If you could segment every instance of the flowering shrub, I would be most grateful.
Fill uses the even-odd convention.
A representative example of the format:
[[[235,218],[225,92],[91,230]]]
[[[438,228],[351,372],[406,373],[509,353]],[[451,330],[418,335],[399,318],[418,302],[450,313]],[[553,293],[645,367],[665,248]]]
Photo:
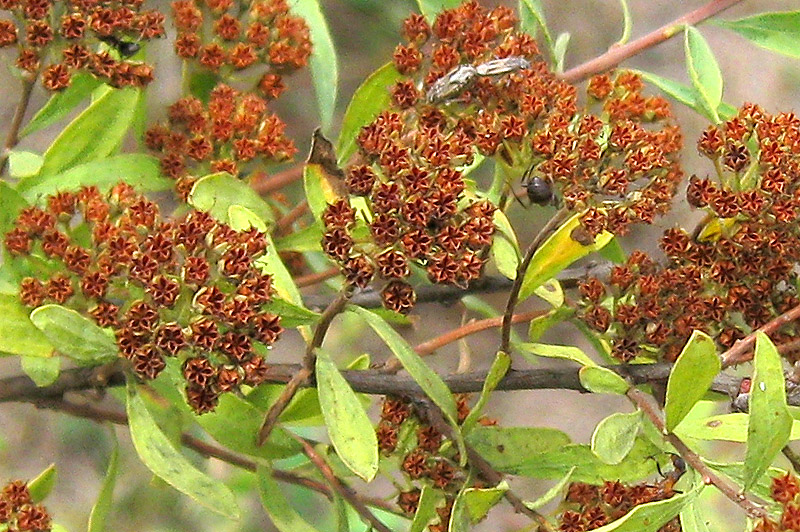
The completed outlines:
[[[271,522],[281,531],[310,530],[325,502],[300,498],[316,491],[330,501],[330,524],[340,530],[462,532],[488,518],[490,529],[502,529],[495,506],[518,514],[519,529],[549,532],[704,532],[721,518],[705,494],[721,494],[741,510],[742,531],[800,531],[800,461],[790,443],[798,437],[791,406],[799,406],[800,117],[749,103],[736,108],[722,101],[723,80],[712,50],[696,26],[740,1],[715,0],[630,43],[628,11],[624,38],[603,55],[564,71],[568,35],[553,39],[538,0],[484,5],[478,0],[421,1],[401,24],[394,50],[348,99],[335,142],[327,139],[336,115],[338,63],[322,3],[315,0],[174,0],[166,11],[139,1],[0,0],[0,57],[22,85],[0,159],[0,355],[19,358],[24,374],[0,379],[0,402],[25,402],[73,416],[128,426],[130,438],[113,450],[88,530],[118,529],[112,507],[120,459],[132,451],[153,475],[210,512],[188,527],[262,529],[264,524],[241,509],[256,490]],[[10,481],[0,493],[0,531],[62,531],[41,503],[46,495],[63,495],[54,464],[34,479]],[[718,20],[719,24],[774,52],[798,57],[800,10]],[[605,412],[588,442],[574,441],[552,407],[564,389],[584,392],[580,402],[608,393],[628,400],[634,410]],[[676,35],[683,36],[690,86],[643,71],[626,71],[623,61]],[[289,92],[310,100],[308,90],[289,76],[308,67],[320,116],[305,163],[297,160],[304,122],[273,103]],[[550,390],[537,417],[551,426],[509,426],[505,411],[486,416],[498,393]],[[709,172],[685,178],[684,136],[673,109],[683,104],[709,123],[695,145]],[[155,98],[170,80],[144,52],[162,36],[182,68],[178,98]],[[46,451],[0,448],[9,477],[24,478],[23,466]],[[430,365],[425,358],[458,341],[458,362]],[[464,339],[490,329],[493,358],[471,356],[487,347]],[[25,147],[29,134],[58,128],[47,146]],[[703,441],[733,441],[743,449],[734,459]],[[184,447],[228,465],[214,468],[184,455]],[[50,99],[34,113],[29,112],[41,85]],[[543,358],[561,359],[546,368],[519,369]],[[153,512],[137,510],[148,522],[131,526],[157,529]],[[547,485],[517,483],[515,477],[552,481]],[[663,227],[671,209],[683,222]],[[411,346],[409,326],[426,338]],[[631,235],[651,251],[631,250]],[[563,334],[569,324],[588,342]],[[4,425],[0,437],[22,433]]]

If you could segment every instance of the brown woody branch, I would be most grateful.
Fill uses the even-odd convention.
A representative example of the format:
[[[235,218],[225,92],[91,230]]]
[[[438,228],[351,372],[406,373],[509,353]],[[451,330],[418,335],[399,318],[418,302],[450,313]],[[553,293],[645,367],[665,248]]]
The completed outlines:
[[[737,342],[729,349],[721,355],[723,369],[752,360],[753,356],[753,350],[756,340],[756,336],[758,332],[763,332],[768,336],[773,334],[785,325],[800,318],[800,304],[772,320]],[[791,349],[796,349],[796,345],[791,344]]]
[[[625,60],[659,44],[675,36],[685,25],[696,25],[716,15],[738,3],[743,0],[714,0],[697,9],[685,14],[669,23],[646,35],[621,46],[614,45],[605,53],[571,69],[561,75],[562,79],[570,83],[575,83],[586,79],[594,75],[613,69]]]
[[[37,402],[41,400],[62,398],[67,392],[94,389],[97,385],[91,369],[79,368],[63,371],[53,385],[39,388],[26,375],[0,379],[0,402]],[[510,370],[497,387],[498,391],[557,389],[588,393],[579,380],[578,367],[571,366],[558,368],[539,368],[524,370]],[[388,374],[382,369],[364,370],[342,370],[342,374],[356,392],[375,395],[396,395],[421,396],[425,393],[412,378],[404,374]],[[607,367],[630,379],[635,383],[666,382],[672,369],[672,364],[661,363],[648,365],[616,366]],[[453,393],[463,393],[480,392],[487,376],[487,371],[473,371],[468,373],[441,375],[442,379]],[[265,383],[285,384],[302,369],[300,364],[275,364],[270,366]],[[722,373],[715,378],[711,386],[712,391],[734,396],[738,393],[741,378]],[[119,372],[110,375],[107,382],[110,387],[124,384],[123,374]],[[788,397],[789,404],[800,407],[800,395]],[[299,385],[305,387],[316,385],[314,379],[307,379]]]
[[[250,183],[251,187],[257,192],[263,195],[280,189],[302,178],[305,163],[300,163],[280,172],[271,175],[263,172],[254,175]]]
[[[53,400],[41,400],[34,403],[37,407],[55,410],[77,417],[88,419],[98,422],[109,422],[119,425],[127,425],[127,418],[124,412],[99,407],[89,404],[79,404],[60,399]],[[257,465],[254,461],[223,448],[212,444],[186,433],[181,433],[181,443],[185,446],[208,458],[214,458],[254,473],[257,469]],[[301,486],[322,494],[331,500],[333,495],[330,489],[323,483],[283,470],[274,469],[270,472],[276,480]],[[357,497],[362,504],[379,508],[395,513],[399,510],[386,501],[376,498]]]
[[[9,130],[6,137],[3,151],[0,155],[0,175],[4,172],[8,163],[10,152],[19,143],[19,134],[30,100],[38,74],[36,74],[22,79],[22,93],[11,121]]]

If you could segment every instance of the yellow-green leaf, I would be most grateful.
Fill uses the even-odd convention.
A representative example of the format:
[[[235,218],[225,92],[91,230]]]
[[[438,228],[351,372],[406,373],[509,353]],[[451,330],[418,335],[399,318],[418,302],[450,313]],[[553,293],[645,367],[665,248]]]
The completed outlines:
[[[720,360],[716,352],[716,347],[712,338],[700,331],[694,331],[692,335],[680,354],[670,374],[667,385],[665,411],[665,424],[668,431],[673,431],[689,412],[697,401],[703,397],[721,368]]]

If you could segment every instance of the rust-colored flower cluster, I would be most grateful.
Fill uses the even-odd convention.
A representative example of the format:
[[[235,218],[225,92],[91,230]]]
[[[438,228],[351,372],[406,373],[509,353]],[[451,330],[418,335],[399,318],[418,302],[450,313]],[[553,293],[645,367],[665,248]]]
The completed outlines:
[[[614,357],[626,362],[638,354],[660,355],[667,360],[674,360],[693,330],[701,330],[712,336],[721,348],[729,348],[738,339],[800,303],[797,292],[798,273],[796,265],[800,259],[800,155],[800,120],[791,113],[769,115],[755,105],[745,105],[734,119],[706,130],[699,143],[700,151],[714,160],[718,173],[717,180],[692,178],[687,191],[689,204],[708,210],[709,217],[694,234],[675,228],[665,231],[660,246],[668,258],[667,264],[660,265],[642,253],[634,253],[625,265],[614,267],[608,286],[594,278],[581,285],[584,307],[581,315],[588,324],[611,340]],[[775,337],[778,343],[796,336],[797,328],[787,323]]]
[[[290,14],[288,0],[256,0],[252,2],[228,0],[210,0],[206,2],[191,0],[177,0],[171,3],[175,25],[179,31],[175,46],[177,55],[223,76],[255,65],[266,66],[266,70],[258,81],[257,88],[266,99],[276,99],[284,90],[282,76],[295,70],[305,67],[311,54],[310,30],[302,18]]]
[[[800,532],[800,499],[797,498],[800,493],[800,481],[793,473],[787,473],[781,476],[773,477],[771,485],[771,498],[783,507],[780,519],[774,520],[770,518],[766,518],[759,521],[753,529],[753,532]]]
[[[40,74],[42,85],[50,91],[62,90],[69,86],[75,72],[87,72],[115,87],[142,87],[154,79],[152,65],[126,59],[137,52],[141,42],[164,36],[164,15],[157,11],[142,9],[142,0],[72,0],[68,1],[48,0],[0,0],[0,10],[10,11],[13,19],[0,19],[0,48],[15,46],[18,52],[16,67],[34,76]]]
[[[62,304],[91,316],[100,326],[113,328],[120,354],[131,362],[133,369],[142,379],[155,379],[165,368],[169,357],[181,361],[188,402],[198,414],[213,410],[221,393],[238,390],[240,384],[255,386],[263,382],[268,368],[263,357],[282,332],[279,317],[262,309],[272,298],[272,276],[262,273],[256,263],[266,250],[266,236],[255,229],[239,232],[196,210],[180,218],[163,222],[157,206],[122,183],[105,196],[92,186],[75,193],[64,192],[48,197],[46,210],[31,206],[20,213],[13,230],[5,236],[5,248],[13,255],[30,257],[50,274],[25,278],[20,285],[20,300],[31,308],[47,303]],[[75,225],[77,216],[85,223]]]
[[[677,493],[672,486],[683,471],[667,473],[667,477],[655,483],[645,483],[629,486],[617,481],[607,481],[600,486],[579,482],[570,483],[564,502],[564,510],[558,517],[558,529],[562,532],[584,532],[597,529],[622,517],[638,505],[669,499]],[[679,518],[677,517],[660,528],[658,532],[678,532],[682,530]]]
[[[553,184],[558,196],[571,211],[583,213],[582,224],[592,237],[605,229],[620,235],[634,222],[652,223],[656,216],[667,211],[683,174],[677,160],[683,142],[679,128],[671,123],[671,111],[666,99],[642,95],[643,83],[637,75],[628,72],[594,77],[588,85],[590,104],[586,109],[579,109],[575,87],[557,78],[548,68],[531,36],[514,30],[518,20],[506,6],[488,10],[471,0],[459,7],[441,12],[431,28],[420,15],[412,15],[403,25],[407,43],[397,46],[393,59],[398,71],[409,76],[392,87],[392,98],[405,120],[419,120],[421,128],[437,130],[439,137],[458,136],[460,145],[467,143],[484,155],[499,157],[502,162]],[[429,134],[429,150],[437,150],[436,136]],[[452,85],[448,97],[439,95],[446,86]],[[596,115],[590,111],[599,106]]]
[[[437,510],[440,519],[438,523],[429,526],[430,532],[442,532],[447,531],[452,504],[465,479],[465,472],[459,467],[455,446],[442,446],[448,439],[433,426],[424,420],[424,414],[418,412],[413,404],[403,399],[387,396],[382,405],[380,420],[376,428],[379,450],[386,455],[398,454],[403,456],[400,468],[413,487],[408,490],[399,492],[397,504],[407,515],[414,515],[417,509],[421,492],[420,487],[424,482],[441,491],[444,496],[444,504]],[[461,424],[470,412],[467,395],[457,396],[458,420]],[[484,416],[479,419],[480,424],[488,425],[496,423]]]
[[[266,100],[252,93],[243,93],[225,84],[219,84],[212,90],[207,104],[192,96],[182,98],[170,106],[168,124],[152,126],[145,134],[145,143],[150,149],[160,153],[162,172],[177,181],[177,189],[180,195],[185,198],[195,180],[193,176],[204,175],[210,172],[227,172],[234,176],[240,176],[251,166],[258,163],[279,162],[293,157],[297,150],[292,140],[284,135],[285,123],[276,115],[268,111]]]
[[[51,532],[51,518],[44,505],[34,504],[26,483],[20,480],[15,480],[5,485],[0,493],[0,526],[9,532]]]

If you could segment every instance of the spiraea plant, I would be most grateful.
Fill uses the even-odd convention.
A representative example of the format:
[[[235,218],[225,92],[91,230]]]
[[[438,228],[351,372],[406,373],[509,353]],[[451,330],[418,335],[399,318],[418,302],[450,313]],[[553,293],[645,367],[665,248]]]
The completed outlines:
[[[89,522],[89,530],[262,530],[267,518],[277,530],[460,532],[472,529],[554,532],[800,531],[800,488],[794,407],[800,406],[800,120],[790,108],[767,109],[757,94],[723,94],[723,78],[704,26],[794,59],[800,56],[800,11],[757,11],[740,0],[714,0],[686,13],[678,2],[663,28],[631,40],[631,13],[623,0],[624,36],[604,53],[569,69],[570,34],[554,37],[545,16],[556,3],[458,1],[374,4],[369,21],[350,16],[356,8],[313,0],[179,0],[166,4],[121,0],[0,0],[0,59],[12,75],[0,80],[11,109],[0,164],[0,350],[3,357],[0,402],[38,406],[0,412],[0,473],[11,480],[0,492],[0,531],[68,531]],[[80,506],[95,483],[59,482],[55,463],[35,477],[32,461],[70,461],[78,447],[95,461],[114,448],[93,508]],[[360,71],[353,57],[336,53],[358,31],[386,51],[354,92],[339,99],[338,81]],[[655,73],[660,43],[683,38],[688,85]],[[39,410],[127,427],[82,433]],[[678,120],[693,113],[704,125],[698,139]],[[626,61],[639,54],[654,65],[633,71]],[[152,475],[119,465],[137,457]],[[602,33],[590,12],[579,27]],[[257,493],[267,517],[251,509]],[[56,516],[41,504],[49,493]],[[301,105],[316,101],[314,117]]]

